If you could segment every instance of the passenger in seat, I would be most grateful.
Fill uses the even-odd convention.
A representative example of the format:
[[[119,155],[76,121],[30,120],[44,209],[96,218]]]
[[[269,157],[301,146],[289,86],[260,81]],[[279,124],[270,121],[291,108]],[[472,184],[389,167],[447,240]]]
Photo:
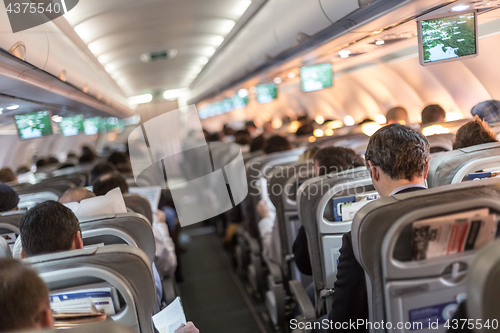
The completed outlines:
[[[46,285],[36,272],[20,261],[10,258],[2,258],[0,261],[0,332],[51,329],[54,325],[49,299],[49,291]]]
[[[491,130],[486,122],[482,120],[476,115],[473,120],[465,124],[457,131],[453,147],[454,150],[472,146],[481,144],[485,143],[498,142],[496,134]]]
[[[96,196],[94,193],[85,188],[81,187],[76,187],[74,188],[69,189],[59,198],[58,202],[62,203],[63,204],[74,202],[78,202],[79,203],[83,200],[91,198]]]
[[[100,163],[95,165],[90,172],[87,184],[91,187],[97,179],[106,174],[118,172],[118,171],[114,164],[108,162],[106,163]]]
[[[278,135],[275,135],[270,138],[266,141],[264,145],[263,150],[265,154],[269,154],[277,152],[286,151],[292,149],[292,146],[290,142],[285,138]]]
[[[69,251],[83,248],[80,225],[77,218],[71,210],[58,202],[50,200],[37,204],[23,215],[20,222],[20,233],[22,245],[20,256],[22,259],[33,256],[57,252]]]
[[[389,110],[386,115],[386,120],[387,124],[399,123],[404,125],[409,124],[409,119],[407,110],[404,107],[398,106]]]
[[[474,117],[477,115],[480,119],[485,121],[490,124],[493,123],[500,122],[500,100],[488,100],[477,104],[472,108],[471,113]]]
[[[2,168],[0,171],[0,182],[3,183],[7,183],[12,184],[17,182],[17,175],[9,168]]]
[[[334,172],[338,172],[352,168],[360,167],[365,165],[363,158],[354,151],[353,149],[340,147],[325,147],[317,152],[314,159],[315,176],[322,176]],[[312,275],[312,270],[309,253],[307,238],[305,230],[303,226],[301,226],[293,245],[293,251],[296,265],[302,274],[307,275]]]
[[[433,123],[440,123],[445,122],[446,117],[446,113],[445,111],[440,105],[436,104],[432,104],[425,107],[422,112],[421,115],[422,120],[421,125],[423,127]]]
[[[13,188],[8,185],[0,183],[0,213],[3,213],[9,211],[19,210],[18,205],[19,201],[19,197],[17,193],[15,192]]]
[[[129,192],[129,187],[124,177],[120,173],[114,172],[115,173],[106,174],[102,176],[94,182],[93,187],[93,191],[97,196],[104,195],[111,190],[117,187],[121,189],[122,194],[125,194]]]
[[[391,124],[380,129],[370,138],[365,156],[367,168],[369,169],[374,187],[382,197],[390,196],[401,193],[406,193],[426,189],[425,184],[429,166],[429,144],[425,136],[408,127],[398,124]],[[335,322],[342,323],[362,319],[368,321],[368,299],[364,270],[355,258],[352,245],[351,233],[344,234],[337,270],[337,279],[334,285],[335,295],[331,311],[327,317],[333,324],[327,332],[356,332],[366,332],[366,330],[334,330]]]

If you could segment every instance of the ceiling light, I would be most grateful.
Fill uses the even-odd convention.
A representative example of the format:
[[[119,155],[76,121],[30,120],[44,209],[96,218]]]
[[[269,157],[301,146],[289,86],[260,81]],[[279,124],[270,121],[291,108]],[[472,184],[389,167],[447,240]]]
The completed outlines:
[[[453,7],[452,6],[451,10],[456,12],[457,11],[463,11],[469,9],[470,6],[468,5],[457,5]]]
[[[238,4],[235,9],[235,12],[238,17],[238,18],[242,16],[250,6],[252,2],[251,0],[240,0],[238,3]]]
[[[128,104],[131,105],[136,105],[141,104],[148,103],[152,101],[153,97],[151,94],[142,94],[144,95],[140,95],[129,97],[127,100]]]
[[[287,74],[287,77],[291,79],[295,78],[296,76],[297,75],[293,72],[291,72]]]
[[[323,119],[325,118],[320,115],[318,115],[315,119],[316,123],[320,124],[320,125],[324,123],[325,120]]]
[[[279,77],[275,77],[277,78],[274,78],[273,82],[276,84],[278,84],[282,83],[282,79]]]
[[[355,123],[355,121],[353,117],[349,115],[344,118],[344,124],[347,126],[353,126]]]
[[[462,114],[458,112],[450,112],[446,113],[446,120],[447,122],[454,121],[462,119]]]
[[[62,118],[62,117],[58,115],[54,115],[53,117],[52,115],[52,121],[56,123],[57,123],[61,122]]]
[[[225,36],[217,35],[211,35],[211,36],[207,38],[207,44],[212,45],[215,47],[216,47],[220,46],[223,42],[225,38],[223,37]]]
[[[432,125],[422,129],[422,134],[424,134],[426,136],[430,136],[438,134],[445,134],[450,133],[450,130],[447,128],[445,128],[441,125]]]
[[[238,91],[238,95],[240,98],[244,98],[248,96],[249,92],[247,89],[241,89]]]
[[[167,100],[173,100],[178,98],[189,94],[189,89],[183,88],[179,89],[176,89],[168,90],[164,92],[163,97]]]
[[[319,129],[315,129],[313,133],[314,136],[317,137],[323,137],[324,135],[324,134],[323,130]]]
[[[96,40],[95,42],[89,43],[88,46],[89,50],[96,56],[102,53],[102,48]]]
[[[310,143],[311,141],[311,143],[316,141],[316,137],[312,136],[310,136],[308,140]]]
[[[209,60],[209,58],[205,56],[203,56],[199,58],[198,61],[199,63],[203,64],[207,64]]]
[[[219,21],[220,32],[221,32],[223,36],[227,36],[229,34],[236,24],[237,23],[233,20],[227,19],[222,19],[224,20],[219,20],[220,22]]]
[[[379,45],[378,46],[386,44],[385,43],[385,41],[383,40],[377,40],[376,42],[375,40],[375,45]]]
[[[385,116],[381,114],[375,116],[375,121],[379,124],[385,124],[386,122],[387,121]]]
[[[344,123],[342,121],[338,120],[333,120],[335,121],[332,121],[327,124],[328,128],[332,129],[336,129],[340,128],[344,126]]]
[[[282,125],[282,121],[279,119],[274,119],[272,122],[272,126],[274,129],[278,129],[281,128]]]
[[[295,133],[298,129],[300,126],[300,122],[296,121],[292,121],[290,125],[290,131],[291,133]]]
[[[5,108],[8,110],[15,110],[19,108],[19,105],[12,105]]]
[[[86,43],[88,43],[91,38],[90,39],[89,33],[91,30],[86,27],[82,24],[79,24],[74,27],[75,32],[76,32],[81,39]]]
[[[333,136],[334,132],[334,130],[329,128],[325,130],[325,135],[328,136]]]
[[[351,53],[351,51],[349,50],[342,50],[338,52],[338,54],[340,57],[341,58],[348,58]]]
[[[381,125],[374,122],[368,122],[370,123],[366,123],[361,126],[361,129],[364,134],[368,136],[371,136],[382,127]]]

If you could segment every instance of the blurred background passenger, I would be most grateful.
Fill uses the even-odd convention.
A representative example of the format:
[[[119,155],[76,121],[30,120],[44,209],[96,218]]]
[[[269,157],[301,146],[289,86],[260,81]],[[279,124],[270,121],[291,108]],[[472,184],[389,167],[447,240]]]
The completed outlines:
[[[242,146],[242,152],[246,152],[249,151],[249,146],[252,140],[252,138],[248,130],[237,130],[235,134],[235,141],[238,145]]]
[[[446,118],[446,113],[445,111],[440,105],[436,104],[432,104],[427,106],[422,110],[421,115],[422,120],[421,122],[421,126],[424,127],[430,124],[435,123],[440,123],[445,122]]]
[[[63,194],[57,201],[63,204],[74,202],[78,202],[79,203],[83,200],[91,198],[96,196],[94,193],[85,188],[81,187],[77,187],[66,190]]]
[[[32,171],[26,166],[22,166],[18,167],[16,171],[17,175],[25,174],[26,173]]]
[[[248,131],[253,139],[255,137],[257,136],[257,128],[253,120],[252,120],[245,122],[245,127],[244,129]]]
[[[19,201],[19,197],[12,187],[8,186],[10,185],[0,183],[0,213],[11,211],[19,210],[18,205]]]
[[[478,116],[482,120],[486,121],[486,122],[491,124],[493,123],[500,122],[500,100],[488,100],[477,104],[477,105],[472,108],[471,113],[474,116]]]
[[[298,162],[301,162],[312,161],[317,153],[320,149],[318,146],[312,146],[301,154],[299,157]]]
[[[108,157],[107,162],[112,164],[117,168],[119,172],[126,174],[132,173],[132,169],[130,159],[128,155],[126,153],[122,152],[114,152]]]
[[[265,137],[262,135],[260,135],[255,138],[252,141],[250,145],[250,149],[249,152],[255,152],[263,149],[264,146],[266,141]]]
[[[481,120],[476,114],[474,119],[460,127],[456,134],[455,140],[453,144],[453,149],[459,149],[463,148],[477,145],[485,143],[498,142],[496,134],[491,130],[486,122]]]
[[[49,298],[49,291],[44,281],[40,278],[36,272],[27,265],[18,260],[10,258],[0,258],[0,332],[23,331],[32,331],[52,328],[54,324]]]
[[[5,167],[7,168],[4,168],[0,169],[0,182],[3,183],[9,184],[13,184],[17,182],[17,176],[12,170],[12,169]]]
[[[36,161],[36,165],[37,169],[44,167],[48,165],[48,161],[45,159],[41,158]]]
[[[275,135],[268,139],[265,143],[263,147],[263,150],[265,154],[269,154],[277,152],[286,151],[292,149],[292,146],[290,142],[285,138],[278,135]]]
[[[92,186],[94,182],[102,176],[106,174],[114,173],[118,171],[114,164],[108,162],[106,163],[100,163],[95,165],[90,171],[87,183],[90,186]]]
[[[49,156],[47,160],[47,165],[52,165],[59,164],[59,160],[55,157],[53,156]]]
[[[398,106],[389,110],[386,115],[386,120],[387,124],[399,123],[405,125],[410,123],[408,114],[407,110],[404,107]]]
[[[93,185],[93,191],[96,196],[106,195],[110,190],[119,187],[122,193],[125,194],[129,193],[129,187],[127,183],[125,178],[118,172],[108,173],[102,176],[95,181]]]

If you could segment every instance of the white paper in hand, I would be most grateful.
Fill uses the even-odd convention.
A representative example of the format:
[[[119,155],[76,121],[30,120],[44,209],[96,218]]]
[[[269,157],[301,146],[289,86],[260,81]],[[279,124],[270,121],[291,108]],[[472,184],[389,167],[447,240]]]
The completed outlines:
[[[183,324],[187,323],[183,308],[179,297],[178,296],[175,300],[164,309],[152,317],[155,326],[159,333],[173,333]]]
[[[75,215],[79,218],[93,216],[112,214],[124,213],[128,212],[120,189],[118,187],[108,192],[106,195],[87,199],[83,200],[79,203],[75,202],[65,204],[65,206],[71,209]]]

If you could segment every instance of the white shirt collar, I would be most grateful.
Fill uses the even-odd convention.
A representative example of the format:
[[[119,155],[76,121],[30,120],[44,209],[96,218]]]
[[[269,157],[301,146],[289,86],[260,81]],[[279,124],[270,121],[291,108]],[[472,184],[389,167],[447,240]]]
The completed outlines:
[[[409,184],[402,186],[391,192],[389,196],[392,196],[406,189],[413,188],[421,188],[426,189],[426,187],[420,184],[414,183],[410,184]]]

